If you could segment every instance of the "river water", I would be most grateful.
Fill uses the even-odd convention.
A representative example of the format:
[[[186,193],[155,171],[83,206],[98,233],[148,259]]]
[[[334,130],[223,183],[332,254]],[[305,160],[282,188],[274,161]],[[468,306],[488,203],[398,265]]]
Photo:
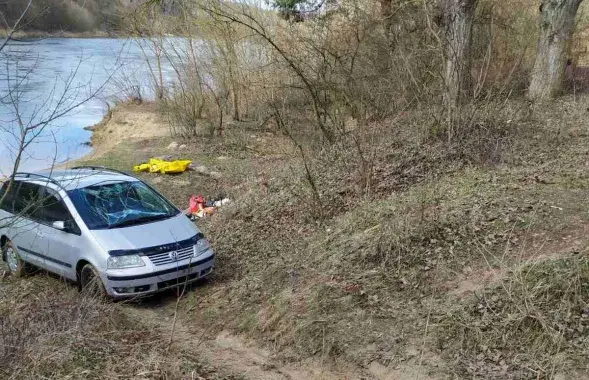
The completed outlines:
[[[11,173],[18,148],[18,139],[21,127],[41,125],[30,132],[26,139],[33,141],[26,148],[19,171],[44,169],[67,160],[78,158],[90,152],[91,148],[83,144],[90,140],[90,133],[83,128],[98,123],[106,112],[108,103],[124,98],[129,84],[139,85],[145,98],[153,97],[152,77],[148,63],[155,67],[155,55],[144,40],[144,50],[140,48],[138,40],[98,38],[85,39],[77,38],[53,38],[34,41],[12,41],[0,55],[0,178]],[[175,72],[171,64],[163,59],[163,75],[167,82],[174,80]],[[75,106],[72,110],[60,116],[63,112]],[[59,115],[47,124],[42,123]]]

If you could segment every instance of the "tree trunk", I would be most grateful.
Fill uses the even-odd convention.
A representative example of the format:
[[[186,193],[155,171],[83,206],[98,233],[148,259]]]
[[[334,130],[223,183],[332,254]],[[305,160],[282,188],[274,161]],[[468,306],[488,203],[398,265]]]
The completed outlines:
[[[381,8],[381,16],[384,22],[385,32],[386,30],[386,35],[390,37],[392,30],[393,23],[392,20],[393,16],[392,11],[393,7],[392,4],[393,0],[379,0]]]
[[[470,67],[470,52],[472,28],[477,2],[477,0],[442,0],[446,41],[446,62],[444,103],[450,109],[455,108],[465,97],[469,93],[471,88]]]
[[[535,62],[528,94],[531,100],[542,100],[556,96],[561,92],[564,76],[574,25],[575,17],[582,0],[542,0],[540,8],[541,15],[540,28],[540,33]]]
[[[240,121],[239,102],[239,90],[236,78],[235,77],[233,69],[235,61],[231,60],[228,66],[228,71],[230,84],[230,88],[232,100],[233,120],[236,121]],[[231,54],[231,55],[233,59],[233,54]]]

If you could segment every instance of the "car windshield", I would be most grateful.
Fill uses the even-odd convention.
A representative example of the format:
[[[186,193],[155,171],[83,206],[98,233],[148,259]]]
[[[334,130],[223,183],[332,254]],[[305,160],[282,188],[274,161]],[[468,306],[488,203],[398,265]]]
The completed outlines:
[[[145,184],[139,181],[100,184],[68,191],[70,198],[89,229],[107,229],[124,227],[146,223],[169,218],[180,213],[172,204]]]

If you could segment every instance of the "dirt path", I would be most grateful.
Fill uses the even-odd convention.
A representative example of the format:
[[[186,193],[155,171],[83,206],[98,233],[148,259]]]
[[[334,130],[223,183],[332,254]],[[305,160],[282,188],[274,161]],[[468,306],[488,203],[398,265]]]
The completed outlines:
[[[172,344],[182,351],[186,352],[211,365],[220,373],[226,376],[231,375],[246,379],[255,380],[343,380],[375,379],[375,377],[369,374],[361,372],[346,365],[338,365],[338,372],[325,368],[315,362],[308,362],[297,364],[285,364],[272,357],[271,353],[226,331],[219,333],[214,339],[206,338],[206,331],[195,331],[193,327],[188,328],[179,317],[176,321]],[[150,308],[137,307],[130,305],[124,308],[133,318],[141,321],[147,326],[165,331],[170,330],[173,323],[173,317],[163,309],[159,310]]]

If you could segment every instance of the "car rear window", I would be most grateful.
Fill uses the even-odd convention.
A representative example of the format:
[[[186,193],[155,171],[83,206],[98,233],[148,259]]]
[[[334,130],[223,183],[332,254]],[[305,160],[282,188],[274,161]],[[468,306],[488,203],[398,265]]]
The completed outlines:
[[[170,202],[142,182],[136,181],[111,183],[99,184],[72,190],[68,192],[69,197],[89,229],[104,229],[117,228],[146,223],[169,218],[180,213]]]
[[[51,226],[54,221],[63,221],[68,223],[72,228],[72,233],[79,233],[79,228],[63,201],[56,191],[36,184],[26,182],[14,181],[8,193],[4,196],[8,187],[9,182],[7,180],[0,188],[0,208],[11,213]]]
[[[1,201],[0,208],[13,214],[31,217],[35,215],[40,205],[42,198],[42,187],[36,184],[18,181],[13,181],[7,194],[6,191],[9,185],[9,180],[2,185],[0,192],[0,199]]]
[[[0,209],[12,213],[13,211],[13,206],[15,191],[17,183],[15,183],[11,186],[9,194],[5,194],[11,181],[5,181],[0,188]]]

